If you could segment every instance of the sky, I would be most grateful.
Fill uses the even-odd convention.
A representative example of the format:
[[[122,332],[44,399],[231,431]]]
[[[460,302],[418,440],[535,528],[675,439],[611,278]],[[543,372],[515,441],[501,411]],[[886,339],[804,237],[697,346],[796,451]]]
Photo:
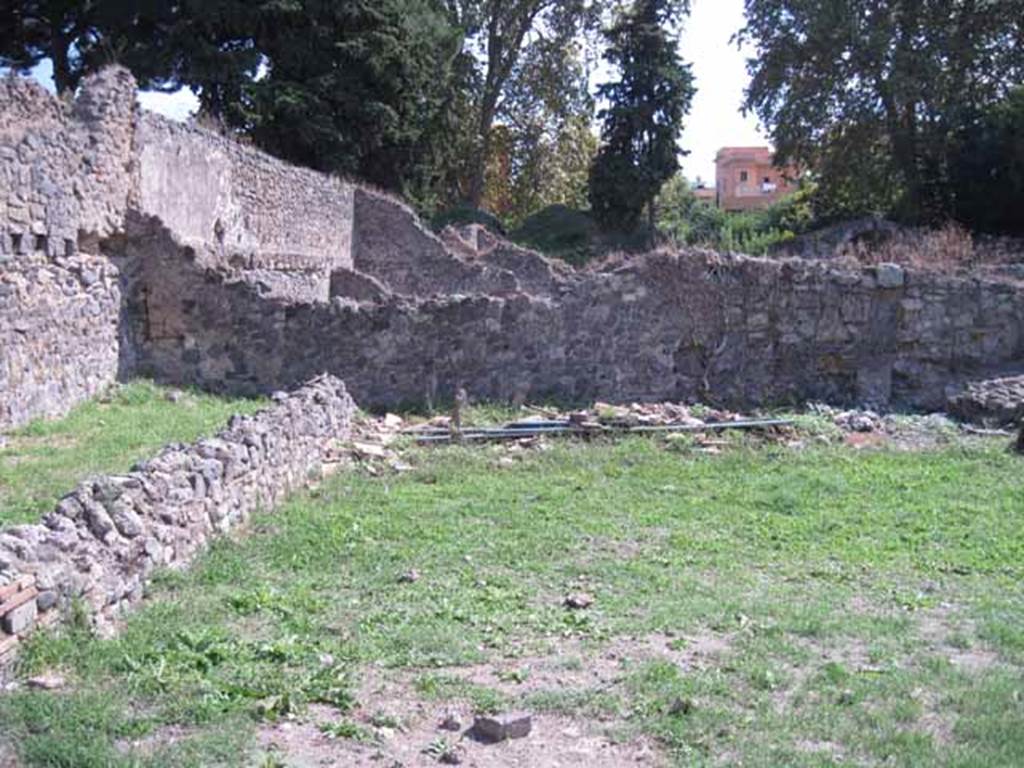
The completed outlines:
[[[722,146],[737,146],[762,145],[767,143],[753,116],[745,117],[740,111],[743,92],[748,79],[745,68],[746,54],[728,41],[743,26],[743,0],[695,0],[681,40],[681,53],[684,60],[691,63],[698,90],[685,124],[680,146],[691,153],[681,159],[683,172],[692,182],[699,178],[713,186],[715,177],[714,156]],[[146,92],[138,94],[143,108],[183,121],[196,109],[198,102],[190,91],[183,89],[173,94]],[[47,60],[33,71],[33,75],[49,88],[53,89],[52,70]]]

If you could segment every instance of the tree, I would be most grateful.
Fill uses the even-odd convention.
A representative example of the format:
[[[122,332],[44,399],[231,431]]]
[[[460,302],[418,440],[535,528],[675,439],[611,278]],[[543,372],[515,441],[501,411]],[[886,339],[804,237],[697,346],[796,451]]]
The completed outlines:
[[[994,105],[974,122],[965,126],[961,132],[953,174],[955,197],[954,213],[958,220],[975,230],[1024,234],[1024,113],[1024,85],[1014,90],[1007,99]]]
[[[446,0],[451,20],[465,32],[474,75],[467,79],[467,86],[472,93],[475,117],[471,129],[474,148],[466,171],[467,179],[465,194],[471,205],[479,206],[486,186],[486,169],[492,154],[493,129],[496,123],[505,121],[506,96],[522,62],[538,63],[537,56],[551,57],[542,65],[549,80],[547,85],[569,91],[578,89],[580,69],[563,55],[565,50],[574,48],[576,41],[598,28],[603,14],[616,4],[615,0]]]
[[[436,157],[448,131],[449,86],[454,63],[461,49],[461,35],[450,26],[442,9],[431,0],[348,0],[339,3],[320,0],[293,0],[266,8],[255,41],[264,61],[265,72],[244,86],[242,100],[227,111],[228,121],[274,155],[323,171],[352,175],[394,191],[414,193],[417,188],[430,185]]]
[[[0,0],[0,64],[25,73],[45,59],[52,60],[54,84],[59,95],[73,92],[85,75],[115,61],[127,65],[145,87],[175,89],[187,83],[198,92],[204,106],[216,106],[238,97],[240,82],[254,75],[260,60],[252,41],[257,9],[242,0],[185,0],[173,4],[157,0]]]
[[[636,230],[645,207],[650,206],[664,183],[677,172],[680,152],[677,142],[695,90],[689,65],[683,63],[678,53],[677,21],[689,7],[664,0],[636,0],[634,7],[622,15],[607,33],[608,48],[604,58],[620,72],[620,80],[600,86],[598,93],[609,105],[600,112],[603,144],[590,171],[590,200],[594,216],[604,229],[627,232]]]
[[[559,204],[579,208],[585,205],[588,169],[597,149],[597,140],[591,129],[593,106],[578,42],[567,45],[539,39],[532,43],[510,79],[503,102],[501,119],[493,128],[492,148],[487,168],[483,206],[506,219],[514,227],[529,215],[548,205]]]
[[[793,162],[813,170],[818,186],[818,207],[835,217],[873,211],[890,213],[910,221],[925,221],[949,215],[955,195],[950,175],[959,129],[990,104],[1004,99],[1010,86],[1023,80],[1024,65],[1024,0],[814,0],[746,0],[747,22],[737,41],[754,44],[754,55],[747,64],[752,78],[745,97],[745,108],[756,113],[769,130],[779,164]]]
[[[54,81],[58,94],[65,94],[75,89],[86,70],[85,61],[93,47],[99,13],[98,3],[69,0],[32,0],[26,1],[0,0],[0,64],[24,73],[48,58],[52,60]]]

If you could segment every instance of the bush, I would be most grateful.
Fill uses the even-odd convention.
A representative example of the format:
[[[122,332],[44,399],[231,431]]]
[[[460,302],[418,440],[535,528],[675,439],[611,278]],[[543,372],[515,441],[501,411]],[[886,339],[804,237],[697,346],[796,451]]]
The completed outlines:
[[[596,224],[588,212],[561,205],[551,205],[528,217],[519,228],[511,233],[510,237],[514,242],[576,265],[582,264],[593,258],[597,252],[595,241],[597,230]]]
[[[765,210],[736,213],[728,213],[710,204],[697,200],[687,181],[680,175],[666,184],[658,200],[658,229],[661,234],[679,243],[710,248],[722,251],[735,251],[762,256],[773,246],[793,238],[796,233],[805,231],[812,226],[813,216],[809,200],[811,191],[802,189]]]

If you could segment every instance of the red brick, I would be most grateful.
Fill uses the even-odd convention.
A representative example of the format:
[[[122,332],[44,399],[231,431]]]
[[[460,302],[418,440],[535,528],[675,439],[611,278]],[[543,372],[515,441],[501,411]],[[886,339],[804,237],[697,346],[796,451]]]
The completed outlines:
[[[4,616],[11,611],[36,598],[39,592],[34,586],[16,593],[5,601],[0,604],[0,617]]]
[[[6,585],[0,586],[0,603],[5,602],[8,598],[24,589],[35,585],[35,576],[27,575],[29,576],[23,576],[10,584]]]

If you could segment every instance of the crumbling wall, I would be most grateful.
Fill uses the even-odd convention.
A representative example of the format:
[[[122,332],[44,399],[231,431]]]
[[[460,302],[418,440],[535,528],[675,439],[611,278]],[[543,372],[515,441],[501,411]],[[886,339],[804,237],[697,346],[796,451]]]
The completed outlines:
[[[353,186],[316,172],[294,167],[228,138],[197,127],[175,123],[153,114],[143,113],[137,131],[138,179],[133,209],[136,213],[157,218],[184,244],[195,247],[207,256],[206,266],[240,273],[255,283],[264,283],[264,292],[294,299],[328,300],[330,273],[337,268],[352,268]]]
[[[289,165],[209,131],[176,124],[137,110],[135,83],[128,71],[113,67],[86,79],[74,100],[60,100],[29,79],[0,78],[0,340],[0,430],[18,426],[37,416],[57,416],[121,376],[133,375],[136,336],[118,347],[119,300],[129,294],[117,286],[118,270],[98,260],[123,238],[129,218],[155,217],[163,221],[179,241],[203,256],[203,267],[219,271],[226,280],[246,281],[262,294],[297,301],[328,301],[332,271],[350,267],[354,193],[347,183]],[[149,256],[136,248],[136,257],[144,262]],[[135,273],[134,265],[125,265],[124,275]],[[154,278],[154,290],[160,291],[160,277]]]
[[[439,402],[464,385],[474,397],[515,401],[532,398],[639,400],[700,399],[738,405],[802,402],[809,399],[941,408],[952,386],[979,373],[1024,362],[1024,293],[1017,285],[903,270],[897,267],[837,268],[818,263],[717,256],[702,252],[652,254],[606,270],[580,273],[560,285],[558,298],[522,294],[435,297],[427,300],[377,296],[371,304],[338,299],[329,305],[267,301],[244,285],[225,285],[216,274],[203,271],[166,237],[159,274],[177,276],[171,293],[190,298],[161,308],[160,317],[174,332],[148,337],[143,367],[158,378],[225,391],[258,392],[287,387],[321,369],[345,378],[358,402],[373,407]]]
[[[117,232],[125,213],[130,190],[135,107],[135,83],[125,70],[108,69],[85,80],[74,102],[62,102],[34,83],[17,77],[0,78],[0,264],[16,256],[64,257],[75,254],[81,247],[91,251],[98,240]]]
[[[124,475],[95,477],[82,483],[38,525],[17,526],[0,531],[0,663],[34,627],[54,622],[79,600],[93,622],[101,628],[109,626],[123,610],[142,598],[147,578],[156,567],[184,568],[212,537],[244,522],[257,510],[269,510],[287,494],[303,486],[317,473],[338,439],[348,438],[355,407],[342,382],[322,376],[289,395],[280,395],[273,406],[253,416],[237,416],[217,436],[188,445],[172,445]]]

